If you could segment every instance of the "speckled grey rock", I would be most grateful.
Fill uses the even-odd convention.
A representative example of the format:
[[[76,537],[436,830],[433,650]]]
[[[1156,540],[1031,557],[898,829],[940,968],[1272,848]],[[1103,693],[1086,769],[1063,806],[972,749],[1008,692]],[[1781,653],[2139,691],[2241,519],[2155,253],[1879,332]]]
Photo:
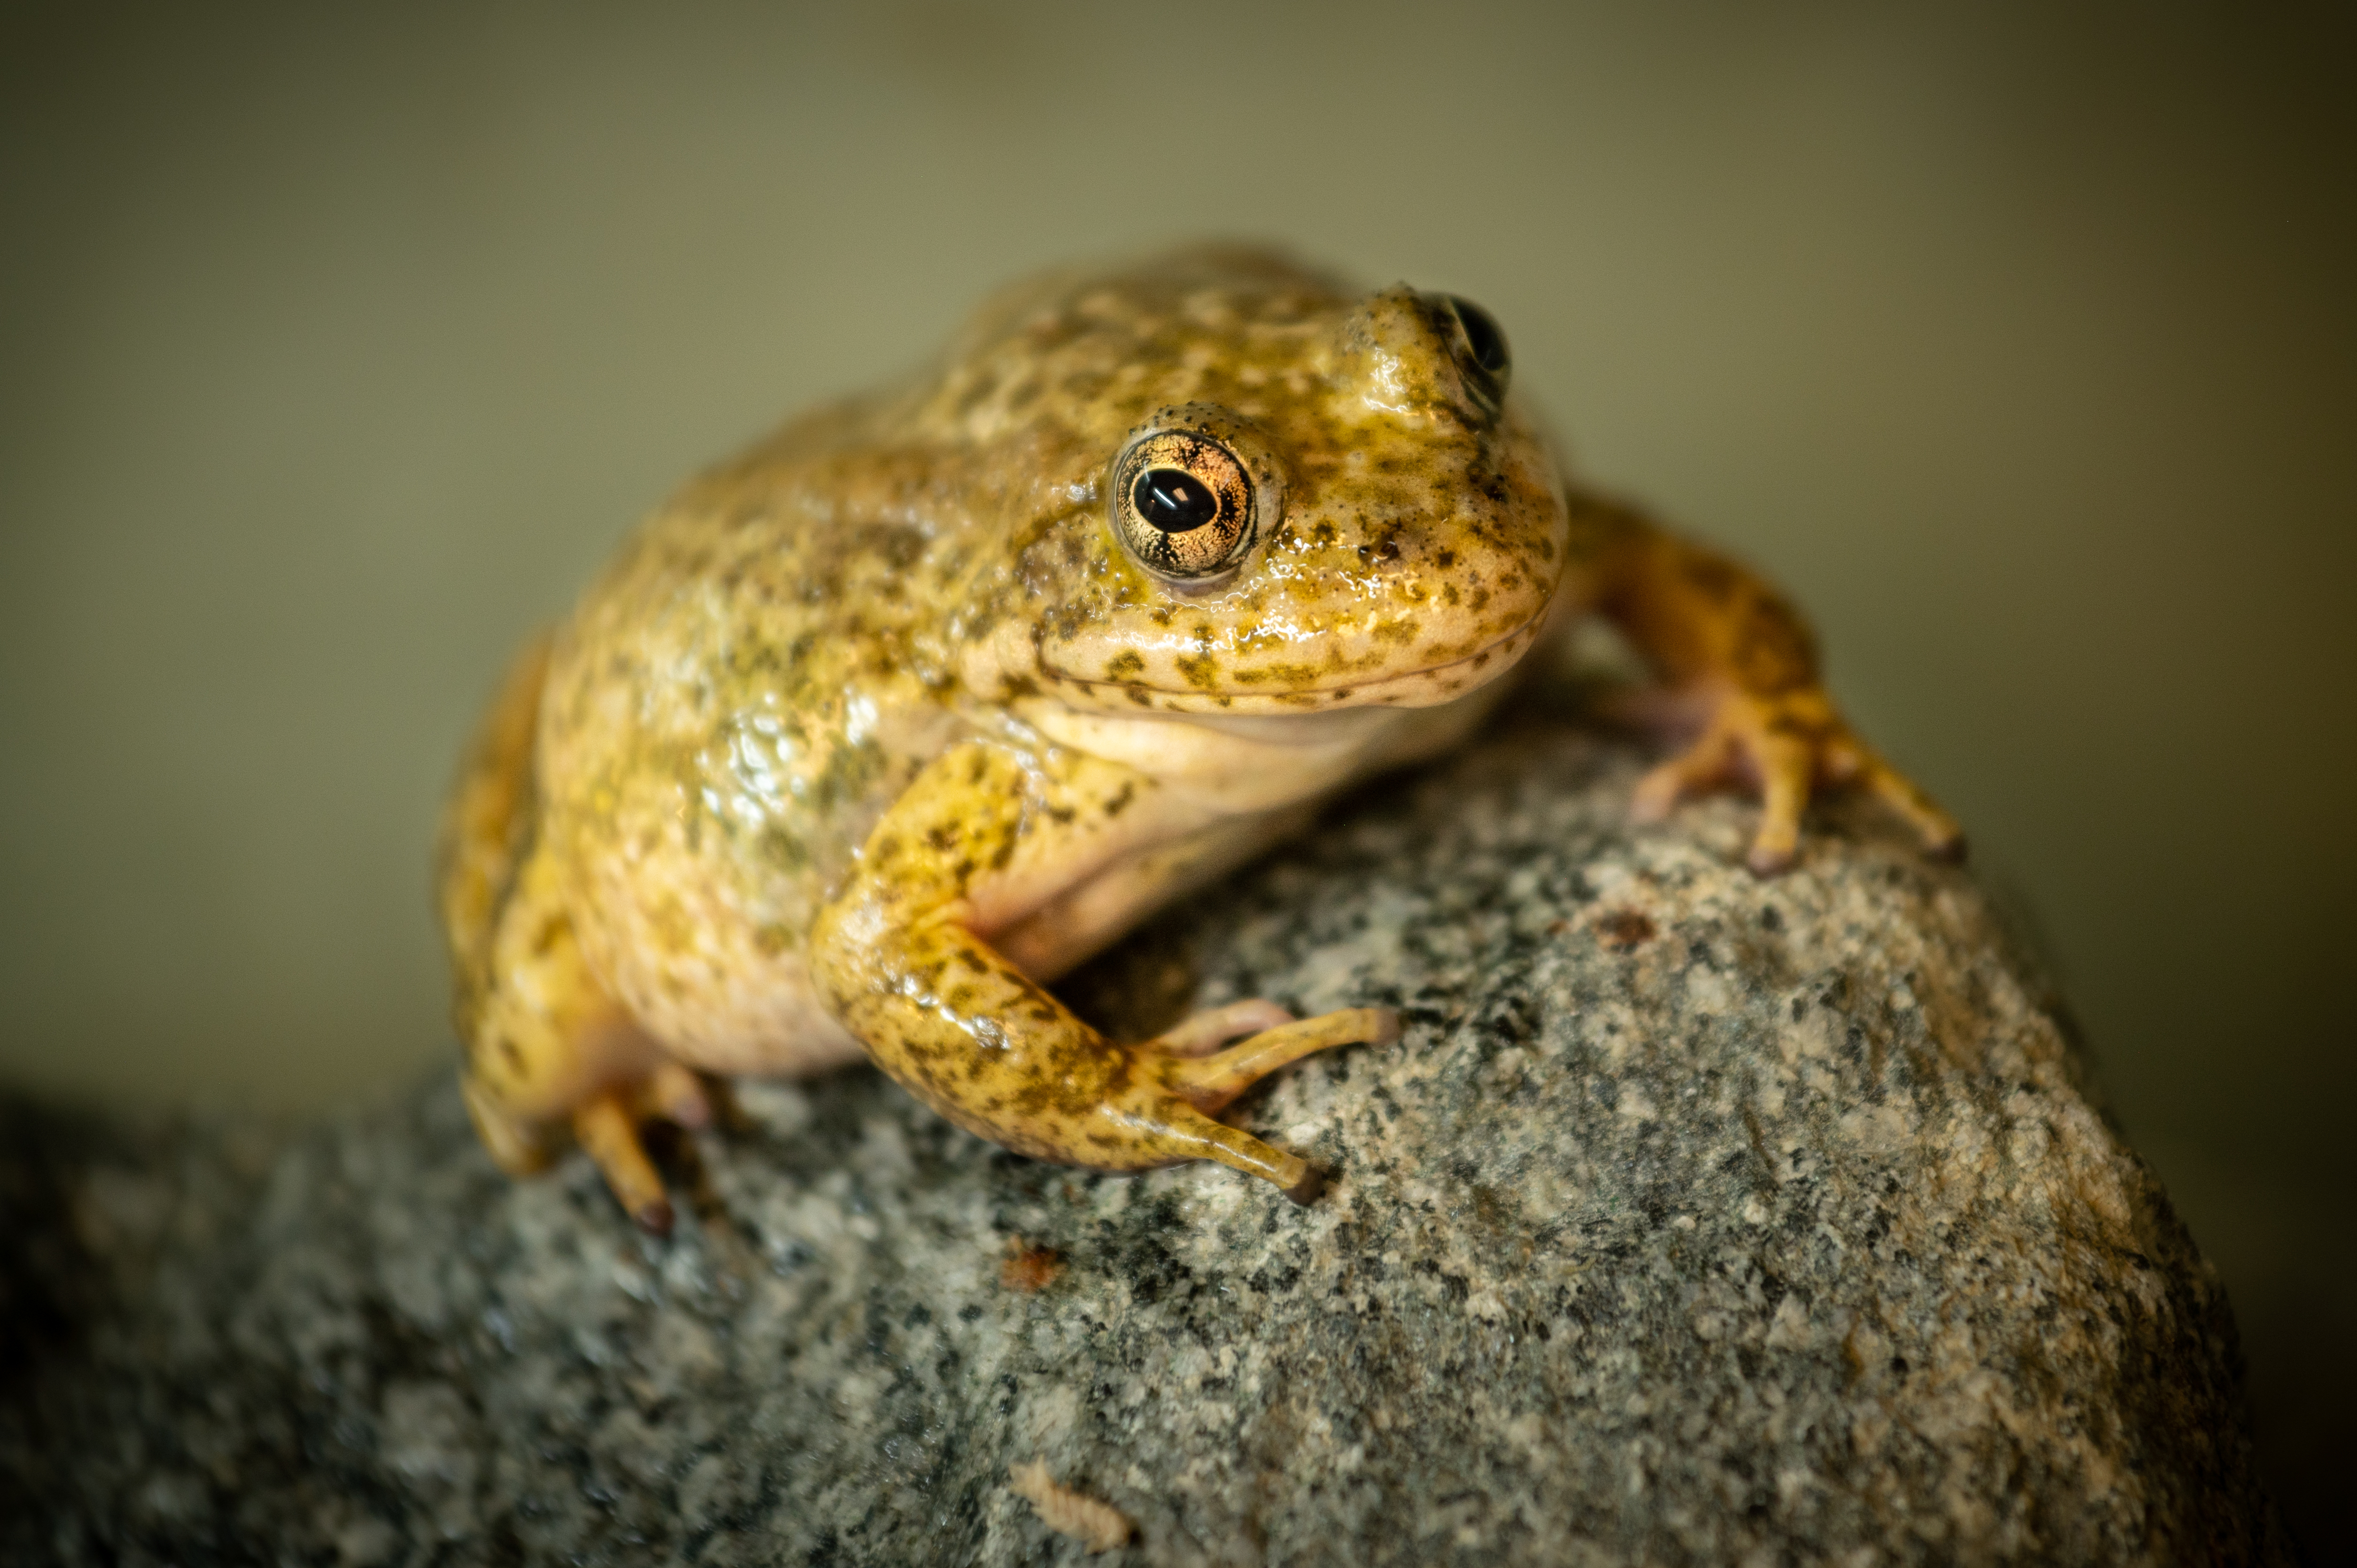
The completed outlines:
[[[666,1244],[634,1235],[580,1162],[518,1186],[491,1171],[447,1089],[267,1148],[214,1128],[137,1131],[12,1112],[0,1164],[11,1229],[0,1277],[10,1345],[0,1406],[0,1553],[11,1562],[993,1563],[1081,1561],[1003,1486],[1009,1464],[1035,1459],[1139,1521],[1128,1560],[1159,1563],[2260,1562],[2284,1555],[2242,1425],[2227,1305],[2151,1177],[2089,1106],[2064,1029],[1964,873],[1928,865],[1867,806],[1828,811],[1793,874],[1762,884],[1738,867],[1746,809],[1715,802],[1635,834],[1621,822],[1633,754],[1563,730],[1527,730],[1355,803],[1301,850],[1244,875],[1074,979],[1082,1004],[1141,1028],[1184,1003],[1267,993],[1306,1010],[1389,1000],[1408,1021],[1398,1045],[1317,1058],[1242,1104],[1240,1120],[1334,1171],[1327,1197],[1308,1209],[1216,1166],[1103,1179],[1021,1161],[952,1130],[868,1071],[742,1093],[740,1125],[674,1150],[684,1219]]]

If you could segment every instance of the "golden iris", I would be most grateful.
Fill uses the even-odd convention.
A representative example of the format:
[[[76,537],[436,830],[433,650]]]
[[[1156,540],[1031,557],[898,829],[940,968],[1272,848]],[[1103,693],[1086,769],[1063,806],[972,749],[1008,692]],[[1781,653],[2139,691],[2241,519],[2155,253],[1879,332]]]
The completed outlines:
[[[1215,576],[1232,567],[1252,546],[1255,534],[1255,489],[1244,466],[1225,445],[1207,435],[1187,429],[1149,432],[1130,443],[1114,464],[1111,501],[1114,529],[1141,564],[1158,575],[1178,581]]]

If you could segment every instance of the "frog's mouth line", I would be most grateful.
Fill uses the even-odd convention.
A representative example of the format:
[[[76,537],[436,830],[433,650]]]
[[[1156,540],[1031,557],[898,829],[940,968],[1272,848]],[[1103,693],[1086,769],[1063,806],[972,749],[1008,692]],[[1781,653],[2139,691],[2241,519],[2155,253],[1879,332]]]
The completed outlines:
[[[1433,705],[1462,696],[1487,684],[1519,661],[1510,650],[1517,641],[1534,639],[1548,612],[1543,609],[1511,631],[1467,655],[1448,662],[1354,681],[1343,679],[1309,686],[1201,686],[1172,687],[1131,681],[1097,681],[1057,671],[1060,676],[1094,691],[1098,687],[1211,703],[1241,698],[1253,698],[1290,707],[1305,698],[1352,699],[1352,704],[1382,704],[1391,693],[1431,684],[1438,688],[1428,703],[1399,705]],[[1446,685],[1451,671],[1473,671],[1493,659],[1499,668],[1476,681]]]

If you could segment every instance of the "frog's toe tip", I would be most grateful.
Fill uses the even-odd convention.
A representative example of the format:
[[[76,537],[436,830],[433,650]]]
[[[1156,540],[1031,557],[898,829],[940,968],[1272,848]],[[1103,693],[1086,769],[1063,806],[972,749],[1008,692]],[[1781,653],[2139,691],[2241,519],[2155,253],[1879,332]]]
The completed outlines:
[[[1755,875],[1766,877],[1779,875],[1791,868],[1795,859],[1794,847],[1755,844],[1748,853],[1745,863]]]
[[[1325,1172],[1319,1167],[1313,1165],[1307,1167],[1303,1176],[1292,1185],[1283,1189],[1286,1197],[1297,1205],[1306,1206],[1313,1202],[1323,1191],[1327,1179]]]
[[[1378,1047],[1391,1046],[1399,1039],[1403,1028],[1398,1011],[1386,1005],[1368,1009],[1371,1018],[1367,1039],[1368,1044]]]
[[[653,1236],[667,1237],[673,1228],[675,1217],[673,1208],[667,1197],[657,1197],[640,1206],[631,1216],[641,1230]]]
[[[1964,832],[1956,832],[1928,841],[1925,847],[1925,854],[1933,861],[1958,865],[1967,860],[1969,842]]]

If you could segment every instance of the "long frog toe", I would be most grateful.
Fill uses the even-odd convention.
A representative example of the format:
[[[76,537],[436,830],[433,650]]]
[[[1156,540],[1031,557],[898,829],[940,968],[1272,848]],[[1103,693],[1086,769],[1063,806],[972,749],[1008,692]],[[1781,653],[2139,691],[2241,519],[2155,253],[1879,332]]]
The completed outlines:
[[[1271,1183],[1297,1202],[1307,1202],[1323,1185],[1323,1177],[1308,1161],[1268,1145],[1254,1136],[1218,1121],[1183,1099],[1164,1095],[1150,1109],[1114,1112],[1135,1135],[1131,1156],[1136,1168],[1208,1159]]]
[[[673,1222],[673,1210],[662,1183],[641,1142],[638,1119],[625,1094],[609,1090],[590,1100],[575,1112],[572,1120],[576,1138],[599,1169],[620,1205],[642,1229],[656,1236],[669,1233]]]
[[[1398,1039],[1399,1023],[1395,1012],[1384,1006],[1340,1010],[1306,1020],[1289,1021],[1254,1034],[1240,1044],[1209,1055],[1171,1062],[1161,1076],[1171,1090],[1206,1112],[1216,1113],[1260,1079],[1307,1056],[1335,1046],[1360,1043],[1385,1046]]]
[[[1232,1041],[1295,1022],[1295,1015],[1281,1004],[1266,999],[1257,998],[1237,1002],[1193,1015],[1140,1047],[1144,1049],[1176,1058],[1193,1058],[1207,1055]]]
[[[1653,823],[1666,819],[1682,798],[1707,790],[1725,780],[1729,771],[1732,736],[1724,725],[1714,723],[1697,738],[1682,750],[1649,770],[1633,789],[1630,814],[1638,823]]]
[[[1093,1163],[1110,1155],[1125,1168],[1139,1168],[1198,1159],[1211,1159],[1273,1184],[1297,1203],[1308,1203],[1322,1190],[1325,1176],[1309,1163],[1216,1120],[1216,1113],[1263,1077],[1319,1050],[1352,1043],[1390,1044],[1400,1035],[1397,1015],[1386,1007],[1344,1009],[1304,1020],[1293,1020],[1273,1004],[1254,1001],[1199,1015],[1203,1034],[1220,1031],[1233,1038],[1238,1022],[1255,1016],[1286,1016],[1286,1021],[1254,1033],[1240,1044],[1207,1055],[1160,1055],[1158,1070],[1130,1080],[1135,1087],[1090,1119],[1094,1149],[1080,1156]]]
[[[1962,861],[1967,846],[1962,825],[1921,788],[1868,750],[1858,780],[1916,829],[1929,854],[1948,861]]]
[[[641,1116],[662,1118],[689,1131],[703,1131],[713,1124],[714,1112],[705,1082],[698,1074],[675,1060],[664,1059],[653,1068],[639,1090],[637,1097]]]

